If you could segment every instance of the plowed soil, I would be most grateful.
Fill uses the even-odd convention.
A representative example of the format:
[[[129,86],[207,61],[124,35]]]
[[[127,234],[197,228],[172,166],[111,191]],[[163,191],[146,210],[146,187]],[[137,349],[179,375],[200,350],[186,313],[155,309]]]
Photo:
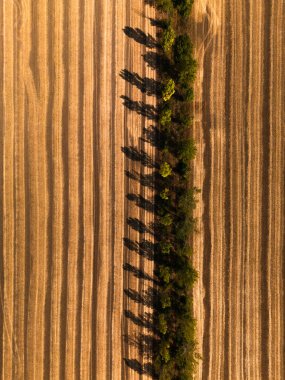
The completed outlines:
[[[285,83],[284,61],[285,55],[284,32],[285,12],[284,1],[196,0],[192,20],[192,32],[199,68],[198,78],[196,82],[195,123],[194,133],[198,146],[198,155],[193,167],[195,184],[202,190],[196,214],[199,232],[195,237],[195,263],[201,277],[194,293],[195,314],[198,321],[198,339],[203,360],[199,365],[198,379],[253,380],[285,379],[284,290],[285,271],[284,254],[284,175],[285,107],[284,87]]]

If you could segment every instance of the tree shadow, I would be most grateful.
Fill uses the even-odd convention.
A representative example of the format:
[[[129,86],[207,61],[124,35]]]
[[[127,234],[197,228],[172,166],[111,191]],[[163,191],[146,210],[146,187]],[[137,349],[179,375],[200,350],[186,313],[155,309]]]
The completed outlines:
[[[148,18],[150,21],[151,26],[156,27],[163,29],[166,29],[167,28],[167,24],[166,20],[161,19],[160,21],[160,19],[156,19],[148,17]]]
[[[175,71],[174,70],[173,66],[168,58],[161,54],[155,52],[149,51],[142,55],[142,56],[144,60],[147,64],[150,67],[154,70],[156,70],[160,72],[165,73],[171,76],[172,76]]]
[[[155,284],[159,284],[159,281],[155,280],[152,276],[148,275],[147,273],[140,269],[128,263],[126,263],[123,265],[123,269],[126,271],[133,273],[136,278],[137,276],[137,278],[153,282]]]
[[[121,99],[123,99],[123,105],[127,108],[138,113],[140,115],[145,117],[150,120],[157,120],[158,118],[158,111],[156,107],[152,105],[144,103],[143,101],[134,101],[127,96],[123,95],[122,94]]]
[[[126,35],[130,38],[134,39],[137,42],[146,46],[147,47],[152,49],[155,48],[159,47],[159,45],[158,43],[152,35],[144,33],[141,29],[137,28],[133,28],[128,26],[126,26],[123,30]]]
[[[145,142],[149,143],[153,146],[159,149],[162,149],[163,147],[163,141],[166,139],[163,137],[163,133],[155,126],[151,125],[151,126],[143,128],[143,137],[140,137],[141,140]]]
[[[125,335],[124,338],[125,342],[131,346],[133,346],[137,348],[140,355],[144,357],[144,358],[151,359],[153,354],[153,347],[155,343],[156,345],[158,341],[153,335],[143,334],[139,333],[141,334]]]
[[[129,288],[124,290],[125,295],[129,298],[136,303],[138,303],[148,307],[154,309],[157,304],[158,298],[158,290],[150,286],[149,286],[147,290],[143,290],[142,292],[137,292],[139,291]]]
[[[149,168],[159,168],[159,165],[155,162],[153,160],[147,153],[142,150],[138,150],[138,149],[132,146],[121,147],[122,152],[128,157],[126,158],[128,158],[134,161],[141,162],[141,164]]]
[[[126,195],[127,199],[135,203],[138,207],[142,208],[147,211],[152,213],[156,213],[155,206],[156,208],[155,203],[152,202],[146,199],[139,194],[140,195],[132,194],[134,193],[130,193]]]
[[[136,73],[130,71],[126,69],[125,69],[120,72],[120,76],[125,80],[131,84],[135,86],[144,93],[145,93],[150,96],[161,96],[162,88],[162,84],[154,79],[153,78],[141,77]]]
[[[156,244],[152,242],[145,239],[144,238],[141,242],[133,241],[128,238],[124,238],[123,240],[126,248],[137,253],[141,256],[149,260],[154,260],[156,248]]]
[[[133,180],[137,181],[143,186],[148,187],[153,189],[157,186],[156,185],[155,183],[158,176],[156,172],[154,172],[150,174],[143,174],[138,172],[134,170],[130,171],[126,170],[125,173],[127,177]]]
[[[142,222],[137,218],[128,217],[127,220],[127,224],[131,227],[136,231],[142,234],[147,233],[152,234],[153,236],[154,232],[152,228],[150,228]]]
[[[129,319],[135,324],[138,326],[149,329],[150,330],[154,332],[157,332],[157,330],[156,326],[154,322],[154,318],[153,313],[145,312],[143,314],[139,314],[137,317],[132,311],[128,310],[125,310],[124,313],[125,317]]]
[[[136,359],[130,359],[124,358],[124,361],[127,366],[135,371],[141,375],[146,375],[152,377],[153,379],[157,379],[157,377],[154,370],[153,365],[151,362],[142,364]]]

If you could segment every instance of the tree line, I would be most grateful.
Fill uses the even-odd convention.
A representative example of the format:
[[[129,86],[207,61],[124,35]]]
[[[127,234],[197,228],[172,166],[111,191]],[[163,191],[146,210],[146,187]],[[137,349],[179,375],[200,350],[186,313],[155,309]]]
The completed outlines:
[[[189,238],[195,231],[195,219],[192,214],[196,206],[198,189],[190,186],[190,180],[191,160],[195,159],[196,149],[195,143],[191,135],[191,128],[192,118],[190,110],[194,96],[193,85],[196,76],[197,64],[193,55],[193,46],[189,36],[183,27],[187,21],[193,4],[193,0],[155,0],[155,5],[161,12],[159,41],[163,58],[159,70],[160,78],[163,84],[161,94],[161,101],[158,108],[159,150],[160,175],[156,185],[157,189],[156,203],[157,225],[156,273],[160,283],[158,292],[157,317],[157,327],[159,338],[154,347],[154,368],[158,378],[162,380],[177,379],[181,380],[192,379],[200,357],[197,351],[197,346],[195,330],[196,322],[193,316],[192,291],[198,274],[192,264],[192,250],[189,244]]]

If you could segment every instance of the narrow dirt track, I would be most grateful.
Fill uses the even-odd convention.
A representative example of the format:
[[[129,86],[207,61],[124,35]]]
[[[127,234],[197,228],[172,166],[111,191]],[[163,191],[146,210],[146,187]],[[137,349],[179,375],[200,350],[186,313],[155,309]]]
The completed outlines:
[[[150,21],[156,11],[141,0],[106,1],[76,0],[1,1],[0,13],[0,250],[0,379],[142,379],[149,374],[152,331],[151,323],[153,292],[153,236],[149,226],[153,220],[152,201],[153,193],[149,178],[154,170],[154,148],[147,137],[155,116],[156,97],[149,91],[146,78],[155,79],[155,71],[143,60],[143,53],[155,50],[152,39],[156,32]]]
[[[198,155],[194,165],[194,184],[203,190],[197,210],[199,232],[195,237],[195,264],[201,276],[194,292],[195,313],[198,323],[198,339],[203,360],[200,364],[197,378],[202,379],[260,380],[285,379],[285,333],[284,329],[285,313],[284,296],[285,282],[284,243],[284,182],[285,100],[284,93],[285,77],[283,65],[285,54],[284,31],[285,13],[284,2],[280,0],[259,2],[255,1],[195,0],[192,21],[192,33],[199,65],[199,71],[196,83],[195,124],[194,133],[198,146]]]

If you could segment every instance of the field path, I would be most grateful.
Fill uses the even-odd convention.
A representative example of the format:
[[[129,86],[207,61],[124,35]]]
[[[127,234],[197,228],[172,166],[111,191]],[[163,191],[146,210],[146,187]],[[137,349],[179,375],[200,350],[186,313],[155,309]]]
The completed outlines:
[[[0,274],[0,379],[69,379],[95,380],[141,379],[151,374],[152,324],[152,305],[155,281],[153,277],[153,236],[151,226],[153,219],[153,193],[151,177],[155,168],[155,150],[149,139],[156,116],[156,72],[143,60],[143,55],[156,49],[156,30],[151,20],[155,18],[155,10],[141,0],[82,0],[16,0],[1,2],[0,9]]]
[[[284,291],[285,286],[284,243],[284,181],[285,103],[284,90],[285,78],[283,64],[285,51],[284,36],[285,7],[282,0],[260,2],[250,1],[196,0],[192,17],[192,34],[199,66],[198,77],[195,86],[196,92],[194,133],[198,146],[198,156],[194,163],[194,183],[202,190],[196,214],[199,232],[194,238],[195,264],[200,274],[198,285],[194,292],[194,304],[196,317],[198,321],[198,339],[203,360],[200,364],[197,378],[216,380],[226,379],[237,380],[245,379],[254,380],[285,379],[285,337],[284,322],[285,318]]]

